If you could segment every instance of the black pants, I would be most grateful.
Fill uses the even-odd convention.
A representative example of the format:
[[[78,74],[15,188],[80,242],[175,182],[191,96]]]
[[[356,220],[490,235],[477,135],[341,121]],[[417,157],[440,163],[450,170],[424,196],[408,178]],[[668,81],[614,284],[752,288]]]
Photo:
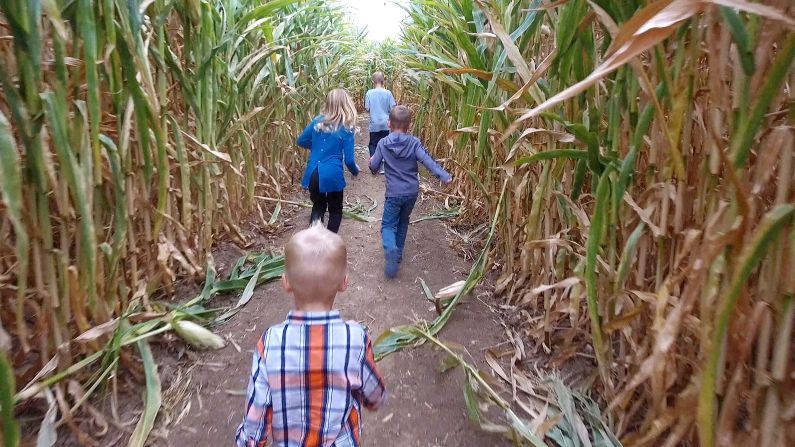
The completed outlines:
[[[319,187],[319,179],[318,172],[316,169],[311,177],[309,189],[311,201],[313,205],[310,220],[310,224],[320,220],[322,223],[326,212],[328,209],[329,215],[327,229],[337,234],[341,224],[343,207],[343,191],[332,192],[328,193],[321,193]]]
[[[369,134],[370,137],[368,146],[371,158],[375,153],[378,142],[385,137],[389,135],[389,130],[385,131],[371,132]]]

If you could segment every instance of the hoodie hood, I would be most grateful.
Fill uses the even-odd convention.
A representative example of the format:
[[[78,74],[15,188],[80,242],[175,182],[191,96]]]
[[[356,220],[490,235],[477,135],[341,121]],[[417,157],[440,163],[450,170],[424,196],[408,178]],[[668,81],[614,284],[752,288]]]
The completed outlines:
[[[410,134],[394,132],[382,139],[384,149],[393,155],[395,158],[400,159],[414,158],[418,146],[421,145],[418,139]]]

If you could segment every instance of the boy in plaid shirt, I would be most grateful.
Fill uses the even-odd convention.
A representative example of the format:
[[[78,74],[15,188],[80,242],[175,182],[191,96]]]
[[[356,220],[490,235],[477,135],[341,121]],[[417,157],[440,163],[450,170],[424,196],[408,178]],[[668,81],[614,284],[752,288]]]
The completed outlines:
[[[290,312],[286,321],[266,330],[256,346],[248,388],[244,419],[235,436],[238,447],[263,447],[270,437],[278,447],[314,446],[354,447],[361,444],[361,405],[374,411],[384,402],[386,393],[383,381],[376,368],[370,339],[365,329],[357,323],[343,321],[332,307],[337,293],[345,291],[348,286],[346,248],[341,238],[318,224],[291,237],[285,249],[286,270],[283,279],[284,289],[294,296],[296,310]]]

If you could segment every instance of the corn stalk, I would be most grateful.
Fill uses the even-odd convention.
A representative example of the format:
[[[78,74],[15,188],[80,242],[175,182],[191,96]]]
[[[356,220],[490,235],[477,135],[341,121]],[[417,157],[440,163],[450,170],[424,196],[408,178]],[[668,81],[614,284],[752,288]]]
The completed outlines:
[[[521,321],[534,321],[518,328],[528,355],[546,353],[551,365],[562,365],[576,356],[592,358],[597,388],[625,445],[780,445],[794,442],[788,426],[793,418],[792,299],[795,231],[791,210],[795,199],[793,85],[794,6],[787,1],[636,1],[574,0],[565,2],[488,0],[411,1],[400,59],[407,69],[403,80],[419,92],[415,130],[438,157],[455,160],[464,222],[496,216],[495,260],[503,271],[496,288]]]
[[[296,132],[318,112],[327,91],[346,79],[351,69],[345,54],[357,38],[337,6],[299,0],[153,0],[8,0],[0,3],[0,266],[0,326],[12,336],[6,354],[18,384],[47,383],[60,387],[58,379],[99,365],[100,370],[88,381],[93,392],[98,378],[113,377],[121,346],[136,343],[142,355],[149,351],[142,339],[169,330],[165,321],[126,328],[120,323],[134,313],[158,312],[160,300],[173,295],[176,277],[204,277],[206,261],[216,239],[222,235],[244,243],[238,226],[257,206],[256,195],[279,196],[282,185],[290,183],[289,171],[306,156],[292,148]],[[155,383],[156,372],[145,354],[148,383]],[[150,413],[137,441],[143,442],[152,423]],[[13,425],[5,425],[6,440],[14,440]],[[93,335],[77,342],[79,334]],[[3,416],[9,415],[4,398]],[[67,402],[76,409],[81,402]]]

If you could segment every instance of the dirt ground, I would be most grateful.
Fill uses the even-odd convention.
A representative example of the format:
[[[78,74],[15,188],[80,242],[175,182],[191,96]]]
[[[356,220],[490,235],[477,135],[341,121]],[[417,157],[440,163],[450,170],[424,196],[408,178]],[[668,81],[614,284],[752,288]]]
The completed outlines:
[[[405,257],[397,280],[387,281],[383,273],[383,256],[380,241],[380,222],[365,223],[344,219],[340,232],[348,246],[350,285],[348,291],[338,296],[336,306],[344,318],[360,321],[369,328],[374,339],[385,330],[393,326],[410,323],[419,318],[430,320],[436,316],[432,306],[424,299],[418,279],[423,278],[433,292],[465,277],[470,267],[449,245],[447,228],[439,221],[426,221],[412,225],[409,231]],[[196,364],[190,372],[190,384],[181,401],[167,403],[175,406],[172,425],[161,431],[166,437],[155,441],[157,445],[190,446],[215,446],[232,445],[235,431],[243,416],[244,397],[253,347],[263,331],[268,327],[283,321],[292,303],[278,281],[259,287],[249,303],[232,321],[214,330],[231,341],[224,349],[199,355]],[[425,346],[391,355],[378,363],[390,393],[388,404],[377,412],[364,414],[364,446],[480,446],[509,444],[503,438],[482,432],[467,419],[463,395],[463,373],[458,370],[441,374],[438,369],[444,355]],[[503,340],[503,331],[493,312],[476,296],[477,292],[459,307],[439,338],[466,347],[475,359],[483,360],[483,351]],[[366,170],[368,138],[365,117],[360,124],[363,130],[357,139],[357,161],[363,172],[356,178],[349,178],[345,197],[369,196],[378,200],[379,206],[371,215],[381,220],[384,186],[383,176],[373,176]],[[290,217],[287,232],[267,243],[264,238],[251,250],[280,248],[291,234],[307,226],[309,211],[302,209]],[[414,217],[433,211],[433,200],[419,202]],[[221,271],[228,271],[234,256],[218,256],[216,260]]]

